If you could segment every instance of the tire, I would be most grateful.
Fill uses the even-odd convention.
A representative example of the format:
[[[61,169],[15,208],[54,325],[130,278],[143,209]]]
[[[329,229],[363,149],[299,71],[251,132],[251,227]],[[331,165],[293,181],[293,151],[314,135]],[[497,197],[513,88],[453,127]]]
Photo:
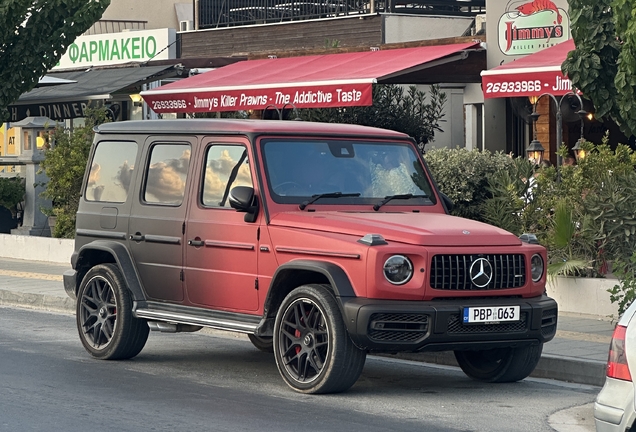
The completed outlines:
[[[467,376],[478,381],[498,383],[519,381],[530,375],[537,365],[542,353],[543,343],[535,345],[512,348],[501,348],[488,350],[466,351],[455,351],[455,356],[460,367]]]
[[[148,338],[149,328],[145,320],[134,318],[132,311],[132,302],[129,291],[117,266],[110,264],[101,264],[90,269],[83,279],[78,292],[76,314],[76,320],[80,339],[84,347],[93,357],[106,360],[127,359],[134,357],[142,350]]]
[[[351,340],[347,331],[336,300],[327,285],[304,285],[292,291],[283,301],[277,313],[274,330],[273,342],[276,364],[283,379],[291,388],[301,393],[315,394],[322,393],[335,393],[347,390],[356,382],[362,371],[366,358],[366,352],[357,348]]]
[[[268,353],[274,353],[273,344],[273,337],[261,336],[256,336],[252,334],[248,334],[249,339],[255,347],[261,351]]]

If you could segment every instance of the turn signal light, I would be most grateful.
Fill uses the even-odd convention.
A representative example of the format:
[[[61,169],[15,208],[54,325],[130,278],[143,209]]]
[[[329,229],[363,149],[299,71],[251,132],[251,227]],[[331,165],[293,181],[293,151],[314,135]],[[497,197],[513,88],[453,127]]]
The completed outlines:
[[[633,381],[628,366],[625,348],[626,330],[627,328],[623,326],[616,326],[611,343],[607,368],[607,377],[629,381]]]

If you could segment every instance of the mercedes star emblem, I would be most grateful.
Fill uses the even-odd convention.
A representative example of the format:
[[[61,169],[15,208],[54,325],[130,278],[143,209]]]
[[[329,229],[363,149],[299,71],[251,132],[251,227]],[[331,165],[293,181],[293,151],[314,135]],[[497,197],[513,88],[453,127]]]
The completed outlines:
[[[488,260],[484,258],[479,258],[474,261],[470,267],[469,272],[472,283],[479,288],[483,288],[488,286],[491,281],[493,276],[493,272],[492,267]]]

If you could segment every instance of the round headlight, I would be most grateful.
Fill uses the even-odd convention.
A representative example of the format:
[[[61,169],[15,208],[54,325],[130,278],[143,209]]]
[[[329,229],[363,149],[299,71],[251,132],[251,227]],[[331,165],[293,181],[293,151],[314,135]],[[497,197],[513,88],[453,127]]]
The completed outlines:
[[[534,254],[531,259],[531,274],[533,282],[538,282],[543,275],[544,271],[544,263],[543,258],[538,254]]]
[[[387,259],[383,267],[383,272],[385,277],[391,284],[400,285],[407,283],[413,275],[413,266],[409,259],[402,255],[395,255]]]

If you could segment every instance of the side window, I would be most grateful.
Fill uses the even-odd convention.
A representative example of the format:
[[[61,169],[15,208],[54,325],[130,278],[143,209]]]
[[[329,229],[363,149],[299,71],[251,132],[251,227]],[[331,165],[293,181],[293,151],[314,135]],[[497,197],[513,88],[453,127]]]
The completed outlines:
[[[144,184],[143,199],[146,203],[179,206],[183,201],[185,192],[186,182],[191,153],[191,148],[189,144],[171,144],[166,143],[153,145],[150,151],[150,156],[149,163]]]
[[[227,197],[232,187],[239,186],[253,186],[252,178],[247,155],[247,150],[244,146],[223,144],[211,145],[207,150],[205,161],[205,169],[203,181],[202,205],[210,207],[230,207]]]
[[[136,142],[122,141],[102,141],[97,144],[93,160],[90,168],[85,195],[86,201],[120,203],[126,202],[133,173],[138,147]]]

